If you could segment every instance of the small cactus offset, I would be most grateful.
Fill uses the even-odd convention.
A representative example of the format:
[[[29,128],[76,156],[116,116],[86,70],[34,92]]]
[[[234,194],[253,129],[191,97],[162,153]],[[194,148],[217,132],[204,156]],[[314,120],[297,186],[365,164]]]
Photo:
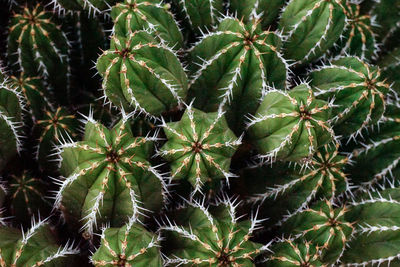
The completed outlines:
[[[144,227],[137,223],[135,218],[131,218],[127,224],[120,228],[109,228],[105,227],[102,231],[101,236],[101,245],[92,256],[91,261],[95,266],[131,266],[146,267],[150,266],[158,267],[162,267],[162,260],[159,247],[160,247],[161,236],[148,232]]]
[[[316,99],[312,90],[308,84],[301,84],[288,92],[280,91],[270,91],[264,97],[255,115],[247,125],[253,141],[261,154],[260,158],[270,161],[277,159],[289,161],[299,161],[305,158],[311,158],[318,148],[332,141],[336,137],[328,121],[331,110],[331,104],[327,102]]]
[[[159,154],[168,161],[171,162],[171,178],[187,180],[194,188],[192,195],[198,192],[202,192],[202,189],[206,183],[212,188],[216,180],[225,179],[229,185],[229,178],[234,176],[229,170],[231,159],[237,148],[241,143],[241,138],[237,138],[228,126],[223,113],[206,113],[188,106],[180,122],[164,123],[163,128],[169,141],[160,149]]]
[[[7,0],[0,3],[0,85],[0,267],[48,266],[201,267],[305,267],[336,266],[351,267],[400,266],[400,225],[398,221],[400,190],[400,0]]]

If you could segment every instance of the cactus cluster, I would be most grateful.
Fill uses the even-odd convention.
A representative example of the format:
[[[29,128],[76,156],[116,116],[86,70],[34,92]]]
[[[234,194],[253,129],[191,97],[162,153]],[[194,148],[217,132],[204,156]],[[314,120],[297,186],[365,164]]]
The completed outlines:
[[[0,267],[50,266],[235,267],[400,266],[400,205],[400,0],[9,0],[0,4]]]

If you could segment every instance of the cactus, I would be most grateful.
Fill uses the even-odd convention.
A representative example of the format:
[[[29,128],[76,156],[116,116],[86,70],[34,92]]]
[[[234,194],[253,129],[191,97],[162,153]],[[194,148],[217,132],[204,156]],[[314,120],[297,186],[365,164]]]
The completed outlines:
[[[8,80],[0,80],[0,149],[0,170],[2,170],[8,161],[18,153],[22,149],[21,132],[20,128],[22,127],[22,111],[24,108],[24,104],[23,99],[19,92],[14,88],[10,85]]]
[[[254,113],[259,105],[259,100],[271,87],[282,88],[286,87],[287,71],[287,64],[279,52],[281,45],[281,41],[278,35],[270,31],[262,31],[259,20],[252,23],[245,24],[237,19],[228,17],[221,21],[216,31],[206,35],[190,52],[190,56],[193,62],[190,68],[194,76],[190,83],[189,97],[194,99],[194,107],[207,112],[214,112],[220,110],[227,110],[227,118],[229,126],[238,134],[242,131],[245,115]]]
[[[65,104],[68,98],[68,77],[69,73],[68,66],[68,42],[67,38],[58,25],[52,21],[52,14],[44,10],[41,4],[39,3],[32,9],[26,6],[21,13],[16,13],[11,20],[10,32],[8,40],[8,53],[9,59],[12,63],[16,63],[19,67],[26,75],[34,77],[43,75],[54,88],[54,94],[58,97],[58,101]]]
[[[154,267],[162,267],[162,262],[159,248],[159,244],[161,240],[161,236],[148,232],[144,227],[137,223],[135,219],[131,218],[127,224],[120,228],[103,228],[101,235],[101,245],[92,256],[91,261],[95,266],[132,266],[145,267],[149,266]]]
[[[390,90],[390,87],[381,76],[381,71],[378,67],[370,65],[355,57],[345,57],[332,61],[329,65],[321,67],[311,72],[310,76],[312,80],[310,84],[315,89],[317,98],[325,100],[334,99],[333,118],[331,121],[334,125],[335,133],[347,137],[353,138],[359,135],[364,128],[378,122],[382,117],[385,110],[386,102],[386,97]]]
[[[351,249],[345,250],[341,262],[347,266],[395,266],[399,265],[399,249],[400,223],[398,217],[400,206],[400,192],[398,188],[390,188],[385,190],[366,194],[351,202],[349,206],[349,212],[345,215],[347,221],[357,221],[356,228],[353,237],[348,244]]]
[[[284,232],[288,239],[290,234],[292,238],[304,238],[320,248],[322,253],[321,260],[325,263],[329,263],[334,264],[340,259],[346,247],[347,242],[349,241],[354,228],[352,222],[347,222],[344,217],[348,211],[347,207],[334,208],[331,202],[327,200],[316,203],[316,204],[311,207],[289,218],[283,225],[280,230],[283,234]]]
[[[366,15],[360,14],[361,5],[353,3],[347,3],[345,6],[347,12],[346,13],[349,25],[343,34],[344,38],[339,39],[339,47],[341,47],[341,54],[347,54],[357,56],[364,60],[369,60],[377,56],[379,49],[377,43],[375,34],[372,28],[376,25],[374,18],[367,14]]]
[[[72,263],[74,255],[78,254],[79,250],[75,248],[73,243],[68,243],[63,246],[59,246],[50,225],[44,220],[37,222],[32,221],[32,227],[24,233],[17,229],[4,226],[0,226],[0,254],[0,266],[13,266],[17,267],[28,266],[70,266]]]
[[[241,143],[241,138],[237,139],[233,132],[229,129],[223,113],[206,113],[188,106],[182,118],[179,122],[164,123],[163,127],[168,140],[158,153],[171,163],[171,175],[172,179],[180,179],[189,181],[194,189],[192,196],[197,192],[202,192],[203,185],[207,183],[211,185],[213,181],[225,178],[229,185],[229,177],[235,176],[229,170],[231,159],[237,148]]]
[[[0,176],[0,225],[5,225],[5,218],[3,218],[2,214],[4,210],[3,207],[4,202],[5,202],[7,191],[6,186],[4,182],[4,180],[3,182]]]
[[[160,3],[160,0],[153,0],[149,1],[145,0],[126,0],[122,3],[117,3],[112,9],[111,15],[114,22],[114,34],[123,37],[127,36],[131,33],[145,28],[153,32],[154,36],[157,36],[160,42],[175,49],[179,49],[183,47],[183,37],[176,22],[172,13],[168,11],[169,5]]]
[[[285,58],[292,59],[297,65],[309,63],[323,56],[325,52],[331,48],[341,36],[345,27],[346,13],[343,0],[313,0],[309,1],[297,0],[291,0],[282,12],[279,23],[279,27],[287,37],[284,47]]]
[[[269,167],[248,170],[244,176],[252,177],[256,176],[265,181],[267,190],[260,191],[260,186],[257,186],[256,195],[251,198],[252,203],[261,203],[261,209],[270,219],[271,223],[277,222],[280,224],[292,216],[306,209],[311,203],[317,199],[324,198],[332,200],[337,198],[340,194],[350,190],[348,178],[344,172],[344,167],[348,163],[349,158],[339,154],[338,147],[326,145],[320,148],[308,164],[308,168],[305,169],[287,164],[273,168]],[[286,170],[283,173],[277,170]]]
[[[305,158],[311,158],[315,151],[320,147],[336,138],[334,133],[327,121],[330,115],[331,106],[330,103],[316,99],[312,90],[308,84],[301,84],[287,93],[283,91],[270,91],[264,97],[256,113],[247,124],[247,126],[253,142],[261,154],[260,158],[268,162],[278,159],[289,161],[299,161]]]
[[[264,264],[260,266],[271,267],[286,267],[305,266],[316,267],[327,266],[322,263],[320,257],[320,252],[318,247],[307,241],[280,240],[276,244],[271,247],[272,254],[264,260]]]
[[[236,0],[232,0],[228,2],[231,12],[235,13],[238,18],[246,21],[250,21],[254,18],[259,18],[263,22],[261,22],[263,26],[269,26],[278,16],[280,12],[280,9],[284,6],[285,0],[250,0],[246,1]]]
[[[165,233],[168,244],[165,266],[250,266],[254,266],[254,259],[262,253],[268,250],[268,244],[263,246],[250,240],[254,233],[260,226],[261,221],[254,216],[251,221],[243,221],[239,222],[236,212],[237,203],[226,197],[222,202],[215,206],[205,207],[202,203],[198,202],[189,203],[187,208],[179,210],[176,218],[180,223],[168,221],[168,224],[159,228]]]
[[[195,32],[202,31],[207,29],[211,29],[218,21],[221,15],[224,11],[223,6],[223,0],[198,0],[194,1],[188,0],[173,0],[173,3],[179,8],[176,8],[180,11],[181,15],[189,25],[190,29]]]
[[[101,13],[112,5],[118,1],[116,0],[51,0],[51,4],[53,4],[55,10],[62,11],[66,13],[70,11],[80,11],[84,10],[86,11],[91,15],[95,15]]]
[[[135,31],[126,38],[115,36],[112,37],[111,48],[103,53],[99,58],[97,62],[97,68],[103,78],[102,86],[106,97],[113,103],[118,106],[122,106],[125,110],[133,110],[153,117],[170,110],[176,107],[186,95],[187,87],[187,77],[178,59],[172,50],[162,45],[148,33],[144,31]]]
[[[400,94],[400,78],[397,74],[399,73],[400,69],[400,48],[395,48],[386,55],[382,57],[378,64],[382,71],[382,77],[388,81],[391,85],[394,91],[398,94]]]
[[[60,208],[67,220],[81,220],[83,223],[84,237],[91,237],[98,223],[109,223],[114,227],[121,226],[129,216],[141,216],[145,210],[158,211],[167,191],[167,186],[163,178],[148,161],[152,149],[153,141],[158,140],[150,137],[133,137],[129,125],[129,115],[124,114],[122,120],[115,125],[112,129],[108,129],[94,120],[91,115],[85,118],[85,131],[83,141],[70,143],[64,142],[58,147],[61,163],[61,173],[66,177],[58,181],[60,188],[55,197],[55,207]]]
[[[399,23],[400,15],[400,0],[380,0],[375,3],[372,9],[372,15],[376,17],[377,23],[379,26],[374,29],[377,33],[381,42],[385,44],[391,38],[399,34],[400,26],[400,21]]]
[[[29,224],[32,216],[39,214],[46,215],[50,210],[51,205],[48,200],[45,199],[45,193],[46,183],[32,175],[28,171],[24,170],[24,172],[20,175],[11,175],[9,182],[9,188],[10,210],[11,214],[20,222],[24,224]]]

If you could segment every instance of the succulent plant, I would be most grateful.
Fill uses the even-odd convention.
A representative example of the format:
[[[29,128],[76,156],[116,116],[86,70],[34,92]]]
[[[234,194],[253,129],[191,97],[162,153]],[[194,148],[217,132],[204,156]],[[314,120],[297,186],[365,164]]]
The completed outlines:
[[[255,266],[254,263],[255,258],[268,249],[268,244],[263,246],[250,240],[256,231],[260,226],[261,220],[254,215],[250,221],[239,221],[239,217],[236,213],[236,208],[238,203],[231,199],[225,198],[219,205],[206,207],[200,202],[196,201],[192,203],[188,203],[188,207],[178,210],[174,221],[168,220],[168,224],[161,226],[160,230],[165,233],[168,244],[167,251],[167,257],[165,261],[166,266]]]
[[[101,245],[92,256],[91,261],[95,266],[132,266],[145,267],[149,266],[159,267],[163,266],[159,246],[160,246],[161,236],[148,232],[142,225],[138,224],[135,218],[131,218],[128,223],[120,228],[103,228],[101,235]]]
[[[346,18],[345,1],[341,0],[312,0],[308,1],[298,0],[291,0],[283,10],[279,23],[279,27],[283,32],[287,39],[284,45],[284,53],[286,58],[293,60],[297,65],[309,63],[323,56],[339,39],[343,32],[346,22]]]
[[[332,110],[333,114],[332,123],[336,134],[352,138],[360,134],[363,129],[378,122],[382,117],[385,110],[386,102],[386,97],[390,90],[390,86],[381,76],[381,71],[378,67],[370,65],[356,57],[344,57],[333,61],[328,65],[319,68],[311,72],[310,76],[312,80],[310,84],[316,91],[315,95],[318,99],[329,100],[333,100],[334,106]]]
[[[289,218],[282,226],[280,230],[283,233],[288,237],[285,238],[302,238],[311,242],[321,250],[321,260],[325,263],[329,263],[334,264],[339,260],[345,250],[347,242],[351,239],[351,235],[354,227],[353,224],[356,222],[350,222],[346,221],[345,216],[348,211],[348,207],[341,207],[335,208],[331,202],[327,200],[318,202],[311,207],[300,212]]]
[[[68,103],[68,77],[69,73],[68,62],[68,41],[66,36],[61,30],[59,25],[55,24],[52,19],[52,13],[45,11],[41,3],[39,3],[33,8],[25,6],[21,13],[15,13],[11,21],[8,40],[8,56],[10,61],[15,64],[28,76],[34,77],[43,75],[54,88],[54,93],[58,98],[57,100],[63,104]]]
[[[281,45],[280,36],[270,31],[262,31],[260,21],[245,24],[240,20],[228,17],[222,20],[215,31],[204,36],[190,51],[190,56],[194,63],[190,66],[193,77],[190,83],[189,97],[194,99],[194,107],[207,112],[215,112],[219,110],[227,110],[228,125],[238,134],[243,129],[244,116],[255,112],[259,104],[259,100],[271,87],[282,88],[286,87],[287,71],[287,64],[279,52]],[[247,84],[249,80],[253,81]]]
[[[189,181],[194,189],[192,196],[197,192],[202,192],[203,185],[207,183],[209,184],[216,180],[226,179],[229,184],[229,178],[233,176],[229,171],[231,159],[237,148],[241,143],[241,138],[236,138],[235,134],[229,129],[223,113],[206,113],[188,106],[182,118],[179,122],[172,122],[163,124],[164,131],[167,137],[168,141],[159,152],[161,156],[171,163],[171,175],[172,179],[180,179]]]
[[[152,32],[160,42],[175,49],[179,49],[183,47],[183,37],[178,25],[174,18],[174,16],[169,10],[169,4],[164,4],[158,0],[126,0],[122,3],[117,3],[112,9],[111,15],[114,22],[114,34],[118,36],[125,37],[133,32],[146,29]]]
[[[382,72],[382,77],[387,80],[387,82],[391,84],[391,86],[396,93],[400,95],[400,78],[397,74],[399,73],[400,69],[400,65],[399,61],[400,55],[400,49],[399,47],[394,49],[384,56],[381,59],[378,63],[378,66],[381,68]]]
[[[86,117],[84,139],[78,142],[64,142],[58,147],[61,163],[61,173],[66,177],[59,180],[60,188],[55,197],[55,207],[61,209],[66,219],[82,221],[82,229],[85,237],[91,237],[95,230],[98,223],[109,223],[114,227],[122,226],[130,216],[141,216],[145,210],[157,211],[160,207],[167,191],[167,185],[163,178],[149,162],[153,143],[157,139],[149,137],[134,137],[129,127],[129,115],[124,114],[122,119],[111,130],[92,119],[91,115]]]
[[[115,0],[51,0],[51,4],[53,4],[55,10],[62,11],[65,13],[69,11],[80,11],[84,10],[88,11],[90,15],[95,15],[101,13],[117,1]]]
[[[105,51],[99,58],[97,62],[97,68],[103,79],[102,86],[106,97],[113,103],[118,106],[122,106],[125,110],[133,110],[151,116],[157,116],[176,107],[186,96],[187,86],[187,77],[174,51],[167,47],[162,45],[151,35],[144,31],[135,31],[125,38],[118,36],[113,36],[110,50]]]
[[[373,6],[372,11],[372,15],[376,17],[377,23],[380,26],[373,29],[378,34],[379,38],[382,43],[386,43],[389,39],[399,33],[400,25],[399,21],[400,17],[400,1],[396,0],[381,0],[376,2]]]
[[[330,115],[331,107],[330,103],[316,99],[312,90],[308,84],[302,84],[287,92],[275,90],[266,93],[255,115],[250,120],[247,125],[250,134],[253,142],[261,154],[260,158],[270,161],[277,159],[289,161],[299,161],[305,158],[311,158],[318,148],[330,142],[335,138],[335,134],[327,121]]]
[[[17,267],[28,266],[67,266],[72,263],[74,255],[79,254],[79,249],[75,248],[73,243],[68,243],[64,246],[60,246],[57,244],[57,240],[49,224],[44,220],[36,222],[32,220],[32,227],[25,232],[22,232],[17,229],[4,226],[0,226],[0,254],[0,266],[13,266]]]

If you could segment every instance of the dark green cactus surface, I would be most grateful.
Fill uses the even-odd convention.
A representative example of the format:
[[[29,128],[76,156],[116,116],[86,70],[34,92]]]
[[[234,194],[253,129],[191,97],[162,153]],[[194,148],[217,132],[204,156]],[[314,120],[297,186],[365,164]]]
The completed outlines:
[[[102,267],[362,267],[400,267],[400,0],[0,0],[0,267]]]

